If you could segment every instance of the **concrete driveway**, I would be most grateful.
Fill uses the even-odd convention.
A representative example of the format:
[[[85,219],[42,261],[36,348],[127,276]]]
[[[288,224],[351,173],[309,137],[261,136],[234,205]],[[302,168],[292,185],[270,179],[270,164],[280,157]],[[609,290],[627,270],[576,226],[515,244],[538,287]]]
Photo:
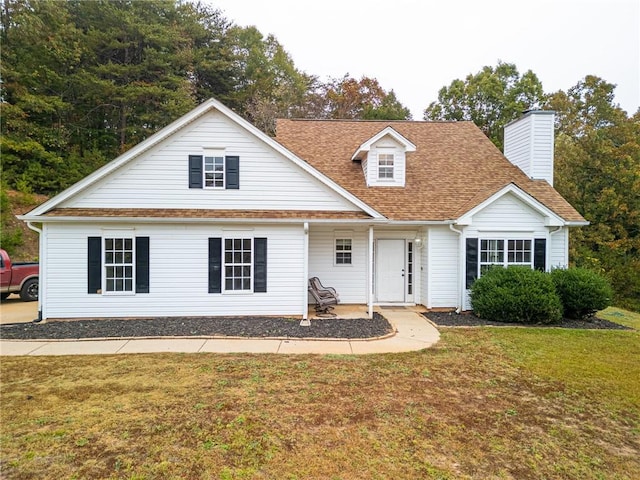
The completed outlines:
[[[23,302],[17,294],[13,294],[0,304],[0,324],[15,323],[24,323],[32,321],[38,317],[38,302]]]

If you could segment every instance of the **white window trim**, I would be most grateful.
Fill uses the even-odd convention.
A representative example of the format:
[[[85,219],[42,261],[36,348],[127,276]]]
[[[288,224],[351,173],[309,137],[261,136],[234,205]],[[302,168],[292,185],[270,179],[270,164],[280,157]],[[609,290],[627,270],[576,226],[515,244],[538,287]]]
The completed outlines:
[[[525,238],[521,237],[515,238],[509,238],[492,236],[492,237],[479,238],[477,277],[479,279],[482,275],[482,266],[487,265],[497,265],[505,268],[509,266],[528,266],[532,269],[534,269],[534,247],[535,243],[533,238],[529,237]],[[509,252],[508,243],[510,241],[530,241],[530,262],[508,262],[508,256]],[[482,262],[482,241],[503,241],[503,262]]]
[[[339,268],[346,267],[353,267],[354,261],[354,244],[352,236],[335,236],[333,244],[333,256],[334,266]],[[351,262],[347,263],[337,263],[338,246],[337,244],[338,240],[348,240],[350,243]],[[344,253],[345,251],[344,249],[339,252]]]
[[[135,236],[129,233],[125,234],[115,231],[112,233],[103,233],[102,238],[101,279],[103,287],[102,292],[102,296],[132,296],[136,294],[136,249]],[[107,291],[107,265],[105,257],[106,255],[106,239],[132,239],[132,291]],[[116,266],[117,264],[108,264]]]
[[[202,174],[203,175],[202,182],[203,189],[224,190],[226,187],[226,161],[225,152],[221,150],[208,150],[210,151],[205,151],[203,155]],[[206,186],[207,181],[206,176],[207,173],[214,173],[214,178],[215,176],[215,158],[222,158],[222,186]],[[214,159],[214,172],[206,172],[206,158],[213,157]]]
[[[388,182],[392,183],[396,181],[396,155],[394,151],[379,151],[376,158],[377,162],[377,181],[382,182]],[[384,165],[381,167],[380,162],[380,157],[383,155],[391,155],[393,164],[391,165]],[[380,168],[391,169],[391,177],[381,177],[380,172]]]
[[[228,236],[222,238],[222,279],[221,277],[222,286],[221,293],[227,295],[254,295],[254,260],[255,248],[254,237],[249,237],[239,235],[241,236]],[[250,288],[247,290],[235,290],[226,288],[226,269],[227,265],[226,258],[226,240],[251,240],[251,257],[249,265],[250,269]],[[231,263],[229,266],[236,265],[235,263]],[[246,265],[244,262],[242,265]]]

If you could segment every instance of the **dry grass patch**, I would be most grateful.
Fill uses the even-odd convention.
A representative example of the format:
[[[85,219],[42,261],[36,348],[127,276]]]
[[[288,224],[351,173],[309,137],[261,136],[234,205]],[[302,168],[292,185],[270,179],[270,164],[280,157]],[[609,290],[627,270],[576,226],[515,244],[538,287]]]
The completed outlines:
[[[109,478],[118,479],[362,479],[415,478],[436,479],[543,478],[626,479],[640,471],[639,403],[598,402],[597,392],[582,385],[569,385],[555,373],[545,376],[527,367],[513,354],[520,329],[469,329],[444,332],[438,347],[415,353],[365,356],[308,356],[177,354],[77,357],[2,358],[2,476],[9,479]],[[620,363],[627,353],[624,349],[607,360]]]

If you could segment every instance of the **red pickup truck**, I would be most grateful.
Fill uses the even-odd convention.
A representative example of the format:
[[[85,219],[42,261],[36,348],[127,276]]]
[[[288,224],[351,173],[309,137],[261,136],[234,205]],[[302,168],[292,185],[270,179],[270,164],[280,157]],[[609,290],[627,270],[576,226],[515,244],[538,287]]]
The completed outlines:
[[[38,299],[39,276],[39,264],[35,262],[31,263],[12,263],[10,258],[5,250],[0,249],[0,297],[3,301],[12,293],[19,293],[22,301],[34,301]]]

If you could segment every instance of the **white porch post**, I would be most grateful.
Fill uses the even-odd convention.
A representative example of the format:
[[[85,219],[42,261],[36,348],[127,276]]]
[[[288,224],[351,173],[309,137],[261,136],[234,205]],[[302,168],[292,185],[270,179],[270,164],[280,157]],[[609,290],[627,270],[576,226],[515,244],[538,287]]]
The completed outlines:
[[[308,222],[304,222],[303,227],[304,234],[303,243],[303,274],[304,272],[302,295],[303,293],[303,314],[301,324],[303,326],[309,326],[310,322],[308,319],[308,292],[307,287],[309,267],[309,226]]]
[[[368,247],[368,266],[369,264],[368,273],[367,283],[368,299],[368,316],[371,320],[373,317],[373,275],[374,271],[373,258],[374,238],[373,233],[373,226],[369,226]]]

